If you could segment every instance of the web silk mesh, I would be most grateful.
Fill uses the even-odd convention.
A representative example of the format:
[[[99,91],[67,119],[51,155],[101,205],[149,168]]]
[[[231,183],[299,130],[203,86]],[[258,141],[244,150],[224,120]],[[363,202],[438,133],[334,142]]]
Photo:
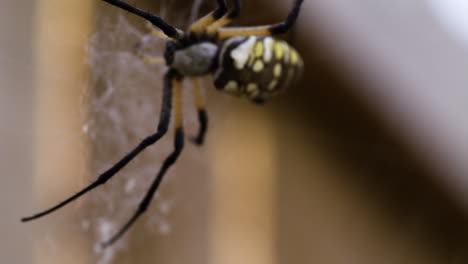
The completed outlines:
[[[140,43],[143,52],[154,57],[162,57],[166,41],[153,36],[143,27],[144,21],[140,19],[130,22],[129,15],[121,13],[115,17],[110,15],[101,18],[98,27],[89,44],[87,61],[91,71],[89,84],[83,92],[84,114],[86,121],[82,131],[88,135],[91,147],[90,166],[91,179],[106,170],[138,144],[145,137],[155,132],[159,117],[163,79],[167,67],[159,64],[150,65],[144,62],[131,51],[136,44]],[[149,187],[165,157],[173,150],[173,129],[172,124],[167,135],[153,146],[148,148],[136,158],[107,183],[89,194],[91,198],[87,200],[88,209],[82,223],[84,229],[93,234],[93,246],[99,263],[112,263],[116,252],[125,248],[132,234],[131,229],[113,246],[102,251],[100,243],[110,238],[132,215]],[[142,225],[152,233],[170,234],[171,226],[166,216],[170,211],[176,199],[172,194],[164,195],[164,189],[171,185],[171,178],[175,176],[174,168],[168,172],[145,217],[138,220],[134,226]],[[198,125],[189,82],[184,82],[184,122],[188,136],[196,132]],[[203,0],[196,0],[190,12],[192,17],[196,17]],[[192,155],[186,147],[183,155]],[[187,20],[187,16],[179,16],[179,19]],[[115,8],[110,5],[105,8]]]

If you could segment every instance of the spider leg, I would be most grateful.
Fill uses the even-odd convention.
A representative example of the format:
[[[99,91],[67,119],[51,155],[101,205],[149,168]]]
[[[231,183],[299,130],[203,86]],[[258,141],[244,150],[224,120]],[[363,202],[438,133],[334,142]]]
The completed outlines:
[[[223,39],[236,36],[266,36],[286,33],[295,23],[298,17],[303,0],[296,0],[293,8],[288,15],[285,21],[277,24],[261,26],[253,27],[243,27],[223,28],[218,29],[218,38]]]
[[[141,51],[139,43],[136,46],[135,44],[134,51],[135,55],[139,57],[140,59],[146,63],[151,64],[165,64],[166,62],[166,60],[164,58],[160,57],[154,57],[146,55]]]
[[[110,179],[142,151],[147,147],[153,144],[157,141],[167,132],[171,117],[172,101],[172,81],[176,75],[172,70],[165,74],[165,84],[163,92],[163,96],[159,123],[157,128],[157,132],[147,137],[143,140],[130,152],[110,168],[103,173],[92,183],[74,195],[47,210],[41,212],[28,217],[21,218],[22,222],[33,220],[53,212],[78,198],[97,187],[105,183]]]
[[[216,19],[217,20],[223,16],[227,11],[227,5],[225,0],[217,0],[218,4],[218,8],[198,20],[191,24],[189,28],[189,32],[194,33],[200,33],[204,31],[206,27],[213,23]]]
[[[147,21],[146,20],[145,27],[150,31],[151,35],[153,35],[155,37],[167,40],[171,40],[171,38],[167,36],[161,31],[156,28],[151,22]]]
[[[165,64],[166,62],[163,58],[157,57],[152,57],[145,55],[144,55],[141,53],[136,54],[146,63],[151,64]]]
[[[178,39],[183,35],[183,32],[175,27],[166,22],[161,18],[151,13],[135,7],[125,2],[118,0],[101,0],[122,9],[141,17],[147,20],[157,27],[161,29],[167,36],[171,38]]]
[[[183,148],[184,144],[184,136],[182,116],[181,88],[181,84],[180,80],[174,79],[174,93],[173,100],[174,98],[175,126],[174,151],[165,159],[155,179],[148,190],[146,194],[140,203],[137,210],[133,215],[119,231],[110,239],[102,244],[104,248],[111,245],[120,238],[147,209],[153,198],[164,176],[167,171],[175,162],[179,156]]]
[[[196,106],[198,111],[198,118],[200,126],[199,129],[197,136],[192,138],[193,142],[198,145],[202,145],[203,144],[208,124],[208,118],[207,113],[205,107],[205,105],[197,79],[193,78],[192,79],[192,83]]]
[[[138,43],[133,46],[133,53],[146,63],[151,64],[165,64],[166,62],[166,60],[164,58],[160,57],[154,57],[146,55],[141,51],[141,42]]]
[[[231,21],[239,16],[241,7],[241,0],[234,0],[234,7],[231,11],[220,18],[206,28],[206,33],[210,35],[214,33],[220,28],[230,23]]]

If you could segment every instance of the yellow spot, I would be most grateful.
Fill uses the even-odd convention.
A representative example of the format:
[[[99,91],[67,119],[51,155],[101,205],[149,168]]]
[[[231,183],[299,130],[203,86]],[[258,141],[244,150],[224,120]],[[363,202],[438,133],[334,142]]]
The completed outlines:
[[[230,81],[225,85],[224,90],[228,92],[237,92],[238,90],[238,86],[237,82],[233,81]]]
[[[255,72],[259,72],[263,70],[264,68],[264,63],[260,60],[256,60],[253,66],[253,69]]]
[[[298,61],[298,55],[296,51],[292,50],[291,53],[291,61],[290,59],[291,64],[296,65]]]
[[[269,83],[269,84],[267,88],[271,91],[274,90],[278,83],[278,81],[279,80],[275,79],[273,80]]]
[[[280,77],[282,72],[282,67],[280,63],[277,63],[276,65],[275,63],[274,70],[273,72],[275,77]]]
[[[276,42],[274,48],[275,52],[275,56],[277,60],[281,60],[282,59],[284,54],[284,50],[283,46],[281,42]]]
[[[252,66],[256,61],[255,59],[258,57],[262,57],[264,49],[264,45],[262,41],[256,41],[250,52],[248,63],[247,62],[248,67],[252,67]]]
[[[262,57],[264,50],[263,42],[262,41],[258,41],[255,46],[255,56],[258,57]]]
[[[290,55],[291,50],[289,45],[287,43],[283,42],[284,52],[284,62],[287,63],[288,63]]]
[[[246,88],[248,93],[253,96],[258,95],[259,92],[259,88],[257,84],[255,83],[249,83]]]

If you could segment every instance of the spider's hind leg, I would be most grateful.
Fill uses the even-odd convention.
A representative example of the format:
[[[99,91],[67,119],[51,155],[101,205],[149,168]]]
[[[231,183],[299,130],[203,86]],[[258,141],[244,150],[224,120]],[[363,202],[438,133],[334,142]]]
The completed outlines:
[[[166,134],[171,119],[172,99],[173,95],[172,88],[172,81],[175,77],[175,72],[169,71],[165,77],[165,84],[163,92],[159,123],[156,132],[142,140],[135,148],[128,153],[110,168],[98,176],[96,180],[80,191],[54,206],[41,212],[28,217],[21,218],[22,222],[30,221],[49,214],[61,208],[99,186],[104,184],[114,176],[140,153],[149,146],[153,145],[155,143]]]
[[[261,26],[251,27],[244,27],[222,28],[218,29],[218,39],[224,39],[236,36],[266,36],[286,33],[295,23],[299,15],[300,10],[303,0],[296,0],[293,8],[288,15],[285,21],[277,24]]]
[[[210,25],[206,28],[206,33],[209,35],[213,34],[220,28],[227,25],[232,22],[232,20],[238,17],[240,13],[241,5],[241,0],[234,0],[234,7],[231,11],[215,21]]]
[[[165,21],[160,17],[151,13],[138,8],[123,1],[117,0],[102,0],[102,1],[126,11],[132,13],[145,19],[151,23],[155,26],[161,29],[164,34],[169,37],[174,39],[178,39],[183,36],[183,32],[177,28],[170,24]]]

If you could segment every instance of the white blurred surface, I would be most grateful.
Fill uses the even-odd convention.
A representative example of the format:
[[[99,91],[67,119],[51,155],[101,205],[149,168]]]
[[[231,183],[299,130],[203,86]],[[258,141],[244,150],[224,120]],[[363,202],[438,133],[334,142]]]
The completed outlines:
[[[430,0],[429,2],[431,5],[434,13],[446,30],[456,38],[461,41],[465,42],[466,45],[468,45],[468,1],[462,0]]]

